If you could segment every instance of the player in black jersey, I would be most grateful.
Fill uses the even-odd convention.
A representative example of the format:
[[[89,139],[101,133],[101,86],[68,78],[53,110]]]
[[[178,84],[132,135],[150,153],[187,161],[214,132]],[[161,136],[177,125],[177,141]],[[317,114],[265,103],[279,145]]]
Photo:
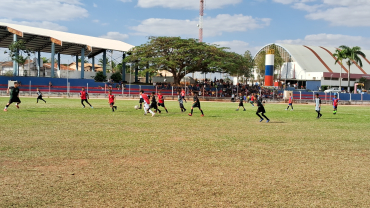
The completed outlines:
[[[204,115],[204,114],[201,108],[199,100],[197,96],[197,93],[193,91],[192,90],[193,100],[193,104],[191,109],[191,113],[187,114],[190,116],[192,116],[193,112],[193,108],[199,108],[199,110],[200,110],[202,114],[201,117],[205,116]]]
[[[42,94],[40,90],[39,89],[38,87],[37,90],[37,96],[38,94],[37,100],[37,104],[39,100],[41,100],[45,102],[46,104],[46,101],[42,98]]]
[[[5,108],[4,107],[4,111],[8,111],[7,110],[10,104],[12,104],[14,101],[16,104],[16,106],[19,110],[19,105],[21,102],[19,98],[19,93],[20,91],[18,87],[20,85],[16,82],[14,82],[14,88],[13,86],[8,88],[7,91],[8,94],[10,94],[10,99]]]
[[[242,111],[246,111],[246,110],[243,103],[244,103],[244,96],[243,98],[242,93],[239,93],[239,105],[237,109],[235,110],[238,111],[239,111],[239,108],[242,107],[243,107],[244,110]]]
[[[262,115],[265,119],[266,118],[267,121],[266,122],[267,124],[270,120],[264,115],[266,113],[263,102],[262,103],[262,99],[258,99],[257,95],[255,95],[255,101],[257,104],[258,109],[257,110],[256,115],[260,117],[261,120],[260,121],[261,123],[264,119],[260,116]],[[258,114],[261,113],[261,115]]]
[[[158,109],[158,107],[157,102],[155,96],[155,92],[152,92],[151,96],[150,100],[151,98],[151,103],[150,108],[152,108],[156,111],[153,112],[157,112],[157,110],[160,114],[161,112],[162,111]]]

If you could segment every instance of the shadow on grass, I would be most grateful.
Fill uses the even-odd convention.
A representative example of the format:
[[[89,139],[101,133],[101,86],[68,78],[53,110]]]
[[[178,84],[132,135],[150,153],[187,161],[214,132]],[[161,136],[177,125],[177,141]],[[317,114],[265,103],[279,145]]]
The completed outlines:
[[[268,123],[285,123],[287,122],[277,121],[271,121]]]
[[[323,119],[331,119],[329,120],[336,119],[343,119],[341,118],[320,118]]]

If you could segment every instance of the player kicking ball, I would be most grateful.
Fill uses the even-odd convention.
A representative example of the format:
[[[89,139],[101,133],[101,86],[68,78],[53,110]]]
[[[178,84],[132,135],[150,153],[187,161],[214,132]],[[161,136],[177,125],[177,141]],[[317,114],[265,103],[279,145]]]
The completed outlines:
[[[114,112],[115,112],[116,109],[117,111],[117,106],[114,106],[114,105],[116,98],[112,93],[111,89],[109,92],[109,96],[108,97],[109,99],[108,103],[109,103],[113,113]]]
[[[158,109],[158,106],[155,95],[155,92],[152,92],[151,96],[150,100],[151,98],[150,110],[152,107],[155,111],[154,110],[155,114],[158,110],[159,114],[162,112]]]
[[[39,89],[38,87],[37,90],[37,96],[38,94],[37,100],[37,104],[39,100],[41,100],[45,102],[46,104],[46,101],[41,97],[43,96],[40,90]]]
[[[18,87],[19,86],[18,82],[14,82],[14,88],[13,86],[8,88],[7,90],[7,94],[10,94],[10,99],[5,108],[4,107],[4,111],[8,111],[7,110],[10,104],[15,103],[13,102],[17,103],[15,104],[18,109],[19,109],[19,105],[21,102],[19,98],[19,93],[20,91]]]
[[[148,110],[152,115],[153,118],[155,114],[152,110],[151,111],[149,104],[150,106],[150,101],[147,95],[143,93],[145,92],[142,90],[141,89],[140,94],[141,98],[143,98],[144,108],[144,115],[147,115]]]
[[[181,112],[185,112],[187,110],[184,108],[182,96],[178,93],[180,92],[177,92],[178,96],[178,100],[181,111]]]
[[[200,110],[202,114],[201,117],[204,117],[204,114],[201,108],[199,100],[197,96],[197,92],[196,94],[193,90],[191,93],[193,97],[193,104],[191,109],[191,113],[187,114],[190,116],[192,116],[193,112],[193,108],[199,108],[199,110]]]
[[[260,121],[261,123],[264,119],[260,116],[262,115],[265,119],[266,117],[266,122],[267,124],[270,120],[264,115],[266,112],[264,107],[264,103],[263,105],[262,100],[258,99],[257,96],[257,95],[255,95],[254,99],[257,104],[258,109],[257,110],[256,115],[260,117],[261,120]],[[258,114],[261,113],[261,115]]]
[[[158,107],[163,107],[166,111],[168,114],[168,111],[166,107],[165,106],[164,102],[164,98],[160,90],[158,93]]]
[[[244,102],[243,104],[244,100],[244,96],[243,98],[242,93],[239,93],[239,105],[237,109],[235,110],[238,111],[239,111],[239,108],[242,107],[243,107],[244,110],[242,111],[246,111],[246,110],[244,106]]]
[[[83,86],[81,92],[80,90],[81,103],[83,106],[84,109],[85,107],[84,102],[86,102],[89,106],[90,104],[91,109],[92,108],[94,107],[88,102],[89,96],[90,95],[86,92],[84,87]]]

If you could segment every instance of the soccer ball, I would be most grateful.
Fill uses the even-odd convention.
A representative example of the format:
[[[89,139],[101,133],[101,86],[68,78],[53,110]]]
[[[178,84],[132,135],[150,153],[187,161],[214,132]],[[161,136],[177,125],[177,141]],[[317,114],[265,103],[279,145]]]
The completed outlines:
[[[137,111],[139,108],[136,104],[134,107]]]

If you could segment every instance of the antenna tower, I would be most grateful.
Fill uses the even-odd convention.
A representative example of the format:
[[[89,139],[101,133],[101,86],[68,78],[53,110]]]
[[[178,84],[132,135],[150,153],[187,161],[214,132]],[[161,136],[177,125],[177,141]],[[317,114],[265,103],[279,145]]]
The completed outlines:
[[[198,24],[199,30],[199,42],[203,42],[203,22],[204,6],[204,0],[200,0],[200,10],[199,25]]]

